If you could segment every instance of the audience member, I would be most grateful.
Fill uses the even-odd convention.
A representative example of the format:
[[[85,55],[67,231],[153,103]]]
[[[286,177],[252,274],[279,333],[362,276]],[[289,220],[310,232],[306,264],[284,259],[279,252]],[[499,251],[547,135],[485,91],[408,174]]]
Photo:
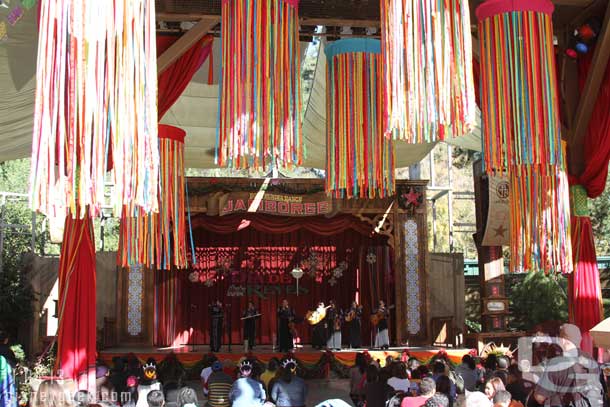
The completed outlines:
[[[197,403],[198,399],[195,390],[189,387],[183,387],[178,391],[177,398],[177,402],[176,400],[177,407],[197,407]]]
[[[387,383],[397,391],[401,391],[406,393],[409,392],[410,387],[410,383],[407,377],[407,370],[406,366],[403,362],[393,363],[392,370],[392,376],[388,379]]]
[[[351,367],[349,372],[350,376],[350,398],[356,406],[364,402],[364,389],[366,381],[366,376],[367,362],[366,357],[364,353],[357,353],[355,360],[355,365]]]
[[[231,404],[229,399],[229,395],[233,381],[231,377],[223,371],[223,364],[217,360],[212,365],[212,372],[207,380],[208,388],[208,401],[206,406],[211,407],[229,407]]]
[[[116,401],[116,391],[112,383],[109,378],[110,372],[107,366],[103,365],[97,365],[96,368],[96,383],[97,401]]]
[[[448,368],[445,362],[440,360],[436,360],[433,366],[433,373],[432,377],[434,381],[438,384],[439,378],[444,377],[448,378],[447,374]],[[455,399],[457,395],[457,390],[456,386],[454,382],[450,381],[450,388],[448,397],[452,400],[456,400]]]
[[[266,401],[266,395],[262,383],[255,380],[250,377],[253,370],[253,365],[251,361],[246,360],[241,363],[240,370],[240,378],[233,383],[229,396],[229,398],[232,403],[232,407],[251,407],[262,406]]]
[[[465,407],[492,407],[493,405],[490,399],[484,393],[477,391],[473,392],[468,392],[465,394],[464,403]]]
[[[277,407],[291,407],[306,406],[307,386],[303,379],[295,375],[297,367],[296,362],[292,359],[288,359],[283,362],[281,375],[273,385],[271,392],[271,400],[275,403]]]
[[[365,398],[367,407],[385,407],[385,404],[389,397],[394,393],[394,389],[379,377],[379,371],[375,365],[369,365],[366,371],[366,380],[367,382],[364,389]]]
[[[149,393],[153,391],[161,391],[162,387],[160,382],[157,379],[156,363],[153,358],[149,358],[145,364],[142,369],[142,377],[138,386],[138,399],[136,407],[147,407],[147,398]]]
[[[126,385],[125,392],[121,393],[120,396],[121,405],[124,407],[136,407],[138,399],[138,379],[134,376],[129,376],[126,380]]]
[[[467,354],[462,357],[462,363],[456,367],[456,373],[461,376],[464,382],[464,387],[466,391],[474,391],[476,387],[479,382],[480,378],[476,368],[476,364],[474,358],[469,354]]]
[[[509,358],[503,355],[501,355],[497,357],[497,367],[492,376],[500,378],[504,384],[505,385],[507,384],[508,378],[508,368],[510,364]]]
[[[504,384],[500,378],[496,377],[492,377],[486,384],[484,390],[485,395],[487,396],[489,400],[492,400],[497,391],[504,390],[506,390]]]
[[[402,400],[401,407],[420,407],[424,405],[426,401],[434,395],[436,391],[436,385],[435,381],[431,378],[423,378],[419,385],[420,395],[413,397],[406,397]]]
[[[507,407],[511,404],[512,398],[511,394],[508,391],[504,390],[498,390],[493,397],[493,401],[494,407]]]
[[[0,355],[0,407],[17,407],[17,394],[13,369],[5,356]]]
[[[17,360],[15,355],[10,346],[9,341],[9,337],[7,333],[1,330],[0,331],[0,356],[5,356],[6,360],[11,367],[12,370],[14,370],[17,364]]]
[[[533,383],[530,382],[524,379],[522,374],[517,365],[511,365],[508,369],[507,383],[505,387],[507,391],[511,394],[513,400],[519,401],[521,403],[525,405],[527,400],[528,395],[530,394],[534,387]]]
[[[423,407],[449,407],[450,403],[450,401],[448,397],[444,394],[438,393],[436,393],[424,403]]]
[[[214,354],[208,354],[204,357],[203,364],[203,368],[200,375],[201,382],[204,395],[208,396],[208,385],[207,381],[212,372],[212,366],[214,362],[218,360]]]
[[[33,400],[30,405],[32,407],[71,407],[71,404],[61,384],[54,380],[46,380],[41,382],[38,389],[35,394]]]
[[[270,388],[269,384],[271,380],[275,378],[278,373],[278,369],[280,365],[280,361],[275,357],[274,357],[269,360],[266,370],[261,374],[260,379],[269,393]]]
[[[146,399],[147,399],[148,407],[162,407],[165,405],[165,401],[164,396],[162,391],[158,390],[152,390],[152,391],[148,393]]]
[[[442,394],[446,396],[448,400],[449,407],[452,407],[455,399],[451,394],[451,387],[452,383],[448,376],[440,376],[436,381],[436,394]]]

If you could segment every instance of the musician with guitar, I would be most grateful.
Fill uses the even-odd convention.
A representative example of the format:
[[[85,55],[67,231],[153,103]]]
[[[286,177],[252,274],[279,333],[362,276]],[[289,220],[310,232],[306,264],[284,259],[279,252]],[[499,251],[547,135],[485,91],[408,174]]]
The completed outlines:
[[[288,301],[284,299],[281,306],[278,310],[277,317],[278,315],[278,332],[279,352],[286,352],[290,351],[294,348],[293,337],[294,322],[296,317],[294,310],[289,305]]]
[[[248,347],[247,345],[248,350],[253,350],[255,345],[256,329],[256,319],[261,316],[260,312],[256,309],[254,304],[252,301],[248,301],[247,308],[244,313],[242,318],[241,318],[244,322],[244,341],[247,341]]]
[[[334,301],[330,299],[329,305],[330,307],[327,311],[326,318],[328,322],[327,327],[327,338],[326,348],[333,350],[340,350],[342,342],[342,332],[341,334],[342,318],[343,316],[341,310],[337,308]]]
[[[210,344],[211,352],[219,352],[222,344],[223,327],[224,313],[223,305],[220,300],[216,300],[216,301],[209,305],[210,319]]]
[[[349,342],[352,349],[360,348],[362,346],[361,325],[362,311],[362,307],[355,301],[353,301],[350,308],[347,312],[345,317],[345,321],[349,323]]]
[[[379,303],[378,308],[374,310],[371,316],[371,322],[374,327],[376,332],[375,339],[375,348],[385,349],[389,349],[389,335],[388,330],[389,326],[388,321],[389,313],[389,309],[393,308],[393,306],[389,307],[386,307],[384,300],[380,300]]]
[[[313,348],[319,350],[325,348],[328,337],[328,327],[329,322],[326,314],[327,310],[330,306],[325,306],[324,302],[319,302],[316,310],[311,313],[312,314],[308,313],[308,317],[307,319],[310,324],[313,325],[312,340],[312,344]]]

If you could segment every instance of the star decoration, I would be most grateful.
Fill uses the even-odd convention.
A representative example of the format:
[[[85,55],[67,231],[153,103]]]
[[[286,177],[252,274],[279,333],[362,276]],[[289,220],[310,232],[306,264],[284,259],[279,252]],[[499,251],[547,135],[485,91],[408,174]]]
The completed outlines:
[[[214,280],[212,278],[208,278],[204,283],[204,284],[206,287],[210,287],[214,285]]]
[[[199,273],[195,271],[194,271],[190,273],[188,278],[190,282],[195,283],[199,281]]]
[[[418,207],[420,203],[419,204],[419,199],[421,195],[421,194],[417,192],[411,187],[408,194],[403,194],[404,198],[405,197],[408,204],[412,204],[413,206]]]
[[[506,228],[504,228],[504,225],[501,225],[497,228],[493,229],[495,233],[495,237],[502,236],[500,237],[505,237]]]

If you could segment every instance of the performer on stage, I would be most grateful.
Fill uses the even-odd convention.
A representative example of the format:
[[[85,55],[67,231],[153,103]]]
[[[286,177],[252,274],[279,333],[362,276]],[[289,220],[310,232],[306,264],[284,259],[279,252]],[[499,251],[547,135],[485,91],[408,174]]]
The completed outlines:
[[[349,323],[349,341],[351,349],[360,348],[362,345],[361,329],[362,307],[355,300],[351,305],[350,309],[347,313],[345,320]]]
[[[326,308],[324,302],[319,302],[317,308],[314,312],[314,320],[321,319],[313,325],[312,340],[312,344],[313,348],[319,350],[324,348],[327,343],[329,326],[328,317],[326,314]]]
[[[341,330],[342,320],[343,316],[341,311],[336,306],[334,301],[331,299],[329,303],[330,307],[327,311],[328,328],[327,335],[327,341],[326,345],[328,349],[335,350],[340,350],[341,348],[342,337]]]
[[[209,306],[210,310],[210,319],[211,323],[210,332],[210,347],[212,352],[218,352],[222,344],[223,325],[224,313],[222,302],[220,300],[216,300],[214,303]]]
[[[294,322],[295,318],[295,314],[293,309],[289,305],[288,301],[284,299],[281,306],[278,310],[278,332],[279,352],[287,352],[293,349],[294,345],[293,342],[293,338],[291,326]]]
[[[251,301],[249,301],[246,310],[243,315],[244,325],[244,340],[248,340],[248,349],[250,350],[254,349],[255,344],[256,328],[256,320],[260,315],[259,311],[255,307],[254,303]]]
[[[389,342],[388,323],[389,311],[386,307],[384,301],[380,300],[379,305],[377,309],[373,311],[373,316],[377,316],[378,320],[376,327],[375,348],[385,349],[389,349]]]

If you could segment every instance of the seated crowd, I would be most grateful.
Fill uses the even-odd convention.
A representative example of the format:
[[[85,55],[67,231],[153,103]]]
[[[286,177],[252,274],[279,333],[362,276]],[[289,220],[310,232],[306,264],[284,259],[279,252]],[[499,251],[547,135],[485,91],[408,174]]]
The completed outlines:
[[[390,356],[382,363],[367,352],[357,354],[355,364],[349,371],[350,398],[356,407],[523,407],[549,406],[590,407],[605,406],[606,383],[597,363],[588,358],[576,347],[565,344],[580,343],[580,333],[572,324],[561,334],[567,341],[562,345],[563,351],[552,344],[536,345],[533,353],[534,363],[542,369],[536,384],[524,376],[514,360],[504,355],[488,355],[484,361],[470,354],[464,355],[460,364],[454,367],[445,354],[440,353],[428,364],[423,364],[404,353],[402,358],[394,360]],[[307,402],[307,384],[297,373],[297,362],[289,357],[280,361],[273,357],[266,366],[257,361],[244,358],[237,365],[229,360],[222,362],[212,354],[205,356],[200,376],[202,389],[185,386],[186,372],[175,358],[170,357],[158,365],[152,358],[142,367],[136,357],[115,358],[112,369],[100,364],[97,368],[97,392],[94,403],[101,406],[158,407],[254,407],[258,406],[305,407]],[[35,407],[60,407],[93,405],[92,397],[86,392],[78,392],[71,401],[63,397],[63,390],[57,382],[47,381],[42,383],[31,405]],[[347,405],[342,400],[327,400],[316,407],[334,407]],[[204,395],[202,403],[198,399],[197,392]]]

